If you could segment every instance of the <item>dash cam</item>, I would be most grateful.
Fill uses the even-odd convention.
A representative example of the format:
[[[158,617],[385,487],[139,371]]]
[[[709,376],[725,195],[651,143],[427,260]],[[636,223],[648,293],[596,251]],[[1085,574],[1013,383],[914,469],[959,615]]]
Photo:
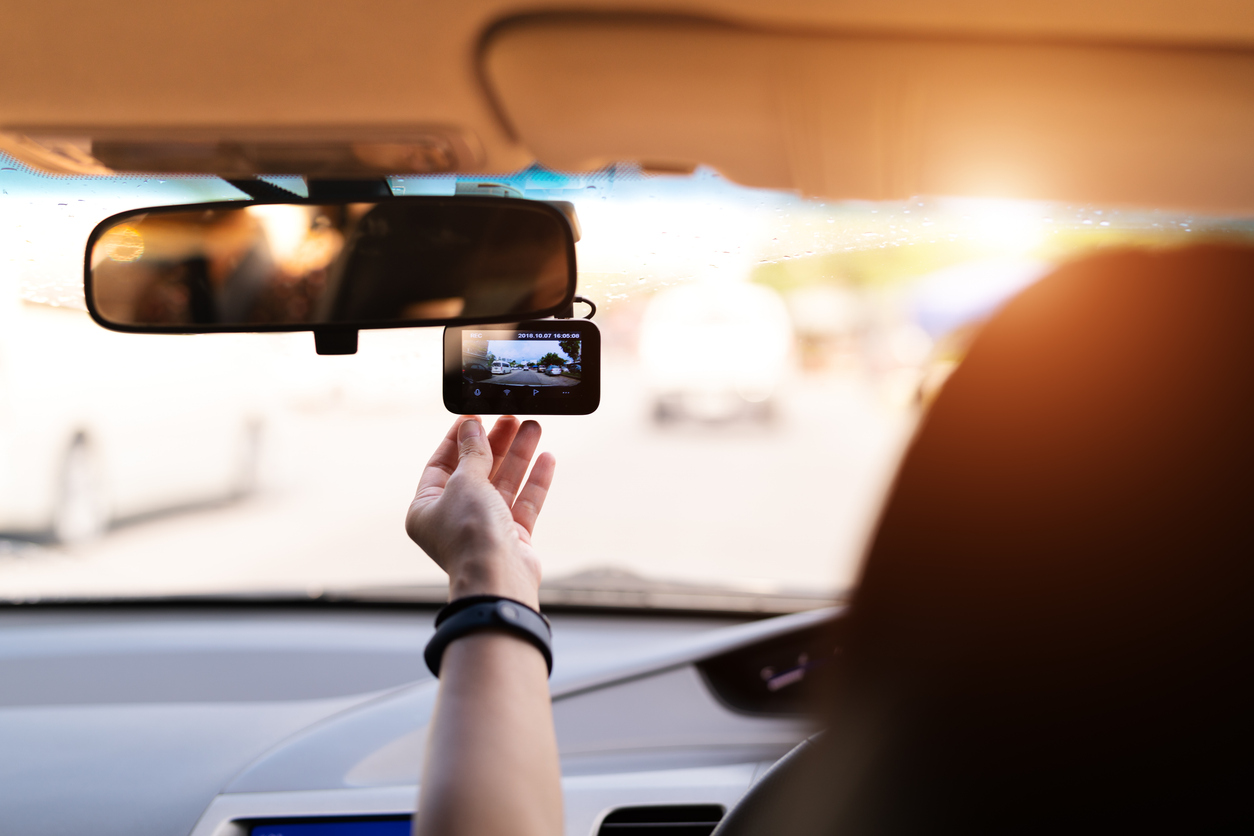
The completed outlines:
[[[556,319],[500,325],[447,327],[444,334],[444,364],[443,397],[446,408],[455,414],[587,415],[597,410],[600,398],[600,334],[594,323],[584,319]]]

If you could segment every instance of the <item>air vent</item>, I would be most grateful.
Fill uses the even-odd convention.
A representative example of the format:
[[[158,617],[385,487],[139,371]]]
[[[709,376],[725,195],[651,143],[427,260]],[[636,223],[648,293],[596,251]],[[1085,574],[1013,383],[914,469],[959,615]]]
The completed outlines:
[[[598,831],[598,836],[709,836],[723,817],[724,809],[721,805],[677,805],[673,806],[643,806],[619,808],[606,815]]]

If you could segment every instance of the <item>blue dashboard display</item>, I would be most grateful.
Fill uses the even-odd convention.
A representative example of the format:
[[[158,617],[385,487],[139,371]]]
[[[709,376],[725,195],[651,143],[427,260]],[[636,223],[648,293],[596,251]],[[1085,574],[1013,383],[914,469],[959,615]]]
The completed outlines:
[[[253,825],[249,836],[411,836],[411,821],[409,817],[404,818],[345,821],[300,821],[281,823],[272,823]]]

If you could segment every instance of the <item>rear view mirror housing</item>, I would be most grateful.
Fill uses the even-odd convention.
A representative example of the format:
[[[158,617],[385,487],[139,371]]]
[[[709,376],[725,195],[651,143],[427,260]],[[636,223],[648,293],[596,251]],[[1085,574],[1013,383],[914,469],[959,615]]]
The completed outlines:
[[[537,319],[569,312],[576,288],[575,233],[565,208],[535,201],[493,196],[414,196],[365,200],[341,199],[209,203],[134,210],[112,216],[94,228],[86,247],[84,281],[87,308],[95,322],[112,330],[134,333],[196,333],[314,331],[320,353],[353,353],[358,330],[418,326],[456,326]]]

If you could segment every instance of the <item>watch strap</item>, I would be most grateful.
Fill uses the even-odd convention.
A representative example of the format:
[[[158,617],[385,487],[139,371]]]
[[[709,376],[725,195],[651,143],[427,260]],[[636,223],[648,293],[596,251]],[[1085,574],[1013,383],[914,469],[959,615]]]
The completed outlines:
[[[550,674],[552,669],[551,630],[548,620],[541,614],[521,602],[497,596],[470,596],[450,603],[437,617],[435,634],[428,643],[424,652],[424,660],[434,675],[438,677],[443,653],[451,642],[466,635],[483,630],[496,630],[509,633],[530,643],[540,651]]]

